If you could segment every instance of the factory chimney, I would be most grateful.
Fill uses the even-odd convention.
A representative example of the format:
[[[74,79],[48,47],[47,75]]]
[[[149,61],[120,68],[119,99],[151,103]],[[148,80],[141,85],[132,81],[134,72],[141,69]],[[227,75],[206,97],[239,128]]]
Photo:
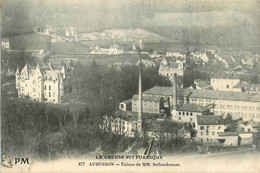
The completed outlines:
[[[176,109],[177,107],[177,75],[178,74],[174,73],[173,78],[173,104],[172,102],[173,106],[173,109]]]
[[[139,103],[138,108],[138,125],[137,129],[140,136],[142,136],[142,123],[143,119],[142,98],[142,61],[141,54],[142,44],[142,40],[140,40],[139,43],[139,47],[138,51],[140,60],[139,67],[139,86],[138,99]]]

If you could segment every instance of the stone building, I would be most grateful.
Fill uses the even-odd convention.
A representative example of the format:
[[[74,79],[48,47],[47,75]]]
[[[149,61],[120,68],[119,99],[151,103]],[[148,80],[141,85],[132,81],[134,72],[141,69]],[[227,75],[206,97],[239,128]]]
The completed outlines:
[[[57,69],[53,69],[50,64],[47,66],[41,67],[38,65],[35,67],[31,67],[30,65],[26,64],[22,70],[17,69],[16,74],[16,88],[18,92],[18,97],[22,97],[41,102],[43,102],[60,103],[63,96],[64,89],[65,69],[64,67],[60,67]]]

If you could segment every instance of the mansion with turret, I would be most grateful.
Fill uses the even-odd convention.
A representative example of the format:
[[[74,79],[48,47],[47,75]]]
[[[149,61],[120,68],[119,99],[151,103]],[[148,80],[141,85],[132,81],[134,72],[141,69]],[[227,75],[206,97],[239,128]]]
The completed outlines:
[[[60,103],[63,96],[64,88],[65,71],[65,67],[62,66],[56,69],[52,69],[51,63],[47,66],[43,66],[37,65],[36,67],[32,67],[28,64],[26,64],[22,70],[17,69],[16,74],[16,88],[18,93],[18,97],[23,98],[28,98],[28,99],[41,102]]]

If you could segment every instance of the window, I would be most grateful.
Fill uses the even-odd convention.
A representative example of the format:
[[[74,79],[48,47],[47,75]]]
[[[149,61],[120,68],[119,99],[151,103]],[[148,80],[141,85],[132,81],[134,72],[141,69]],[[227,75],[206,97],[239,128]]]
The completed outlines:
[[[255,114],[253,113],[249,113],[249,118],[255,118]]]
[[[179,115],[181,115],[181,112],[179,112]]]
[[[181,117],[179,117],[179,120],[181,120]]]
[[[215,134],[215,132],[213,130],[212,133],[213,137]]]
[[[220,109],[225,109],[227,107],[225,105],[221,104],[220,107]]]
[[[194,114],[190,113],[190,117],[191,116]]]
[[[201,136],[203,136],[203,132],[201,132]]]
[[[51,97],[51,92],[49,92],[49,97]]]
[[[181,113],[184,115],[185,115],[185,112]]]
[[[255,111],[255,107],[254,106],[250,106],[249,109],[249,111]]]
[[[240,106],[236,105],[234,107],[235,110],[239,110],[240,108]]]
[[[200,130],[204,130],[204,126],[200,126]]]
[[[46,88],[46,84],[45,87],[44,87],[46,91],[47,86]]]
[[[49,90],[51,90],[51,86],[49,86]]]
[[[242,106],[242,110],[247,110],[247,106]]]
[[[122,108],[124,108],[124,105],[122,104],[119,106]]]
[[[227,105],[227,109],[233,109],[233,106],[231,105]]]
[[[228,88],[229,88],[229,85],[225,86]]]
[[[192,117],[191,119],[190,117],[190,121],[193,121]]]
[[[186,111],[186,115],[189,115],[188,111],[187,113]]]
[[[55,91],[53,94],[53,97],[55,97]]]

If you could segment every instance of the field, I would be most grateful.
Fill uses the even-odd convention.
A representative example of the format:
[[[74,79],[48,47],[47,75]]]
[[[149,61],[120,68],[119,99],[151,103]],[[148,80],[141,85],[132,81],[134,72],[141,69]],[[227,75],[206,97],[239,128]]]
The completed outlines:
[[[25,34],[17,36],[16,36],[9,38],[10,42],[10,47],[13,49],[20,49],[25,50],[23,49],[34,50],[38,50],[42,49],[47,50],[47,41],[49,38],[45,36],[40,35],[33,33],[29,34]]]
[[[64,63],[69,63],[70,60],[75,61],[79,61],[83,64],[87,65],[91,63],[94,59],[97,63],[104,65],[110,65],[118,63],[128,63],[133,65],[134,63],[135,65],[138,60],[139,56],[137,55],[98,55],[94,55],[88,54],[90,55],[78,55],[80,56],[74,55],[58,55],[54,56],[48,60],[54,65],[59,65],[61,61],[66,62]]]

